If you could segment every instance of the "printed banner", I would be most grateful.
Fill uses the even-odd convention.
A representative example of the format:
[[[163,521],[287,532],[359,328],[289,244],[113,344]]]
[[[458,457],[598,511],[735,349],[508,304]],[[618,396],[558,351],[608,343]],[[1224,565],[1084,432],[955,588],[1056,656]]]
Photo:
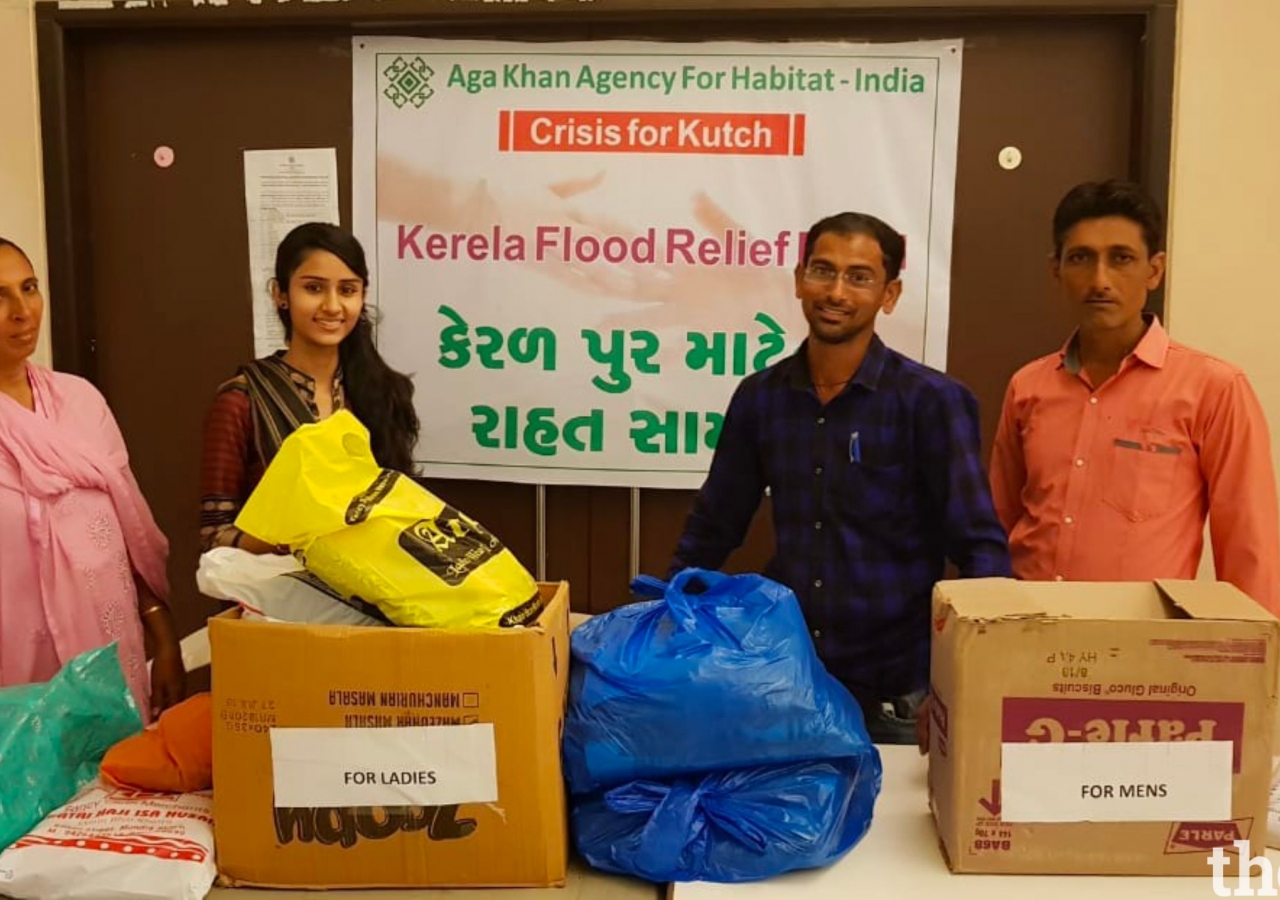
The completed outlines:
[[[538,44],[359,37],[353,39],[355,229],[369,251],[380,348],[391,365],[414,376],[422,432],[416,456],[430,476],[541,483],[694,488],[704,479],[732,391],[744,377],[793,353],[807,332],[793,281],[809,224],[840,211],[871,212],[905,235],[908,249],[902,300],[877,326],[889,346],[939,369],[945,368],[961,61],[960,41],[882,45],[791,43],[598,43]]]

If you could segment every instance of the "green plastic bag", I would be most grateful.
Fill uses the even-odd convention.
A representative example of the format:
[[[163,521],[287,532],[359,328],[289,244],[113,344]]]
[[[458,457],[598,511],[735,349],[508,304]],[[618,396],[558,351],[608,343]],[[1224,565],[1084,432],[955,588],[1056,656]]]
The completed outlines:
[[[113,745],[143,729],[141,716],[123,673],[115,643],[74,657],[50,682],[21,685],[0,689],[0,851],[25,835],[50,813],[67,803],[79,790],[95,778],[102,758]]]

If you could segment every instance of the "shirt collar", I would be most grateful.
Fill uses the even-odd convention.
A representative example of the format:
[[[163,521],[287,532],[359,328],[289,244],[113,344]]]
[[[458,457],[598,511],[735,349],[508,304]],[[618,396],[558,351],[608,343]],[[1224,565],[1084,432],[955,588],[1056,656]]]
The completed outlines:
[[[1169,348],[1169,338],[1162,326],[1158,316],[1150,313],[1144,313],[1143,318],[1149,324],[1146,332],[1130,355],[1145,365],[1158,369],[1163,368]],[[1060,360],[1059,367],[1072,374],[1078,374],[1081,369],[1078,344],[1079,335],[1077,330],[1068,340],[1059,352]]]
[[[854,375],[841,393],[855,384],[872,391],[877,389],[886,364],[888,350],[878,335],[873,334],[865,356]],[[807,391],[814,387],[807,359],[809,340],[807,337],[792,357],[789,378],[790,386],[798,390]]]

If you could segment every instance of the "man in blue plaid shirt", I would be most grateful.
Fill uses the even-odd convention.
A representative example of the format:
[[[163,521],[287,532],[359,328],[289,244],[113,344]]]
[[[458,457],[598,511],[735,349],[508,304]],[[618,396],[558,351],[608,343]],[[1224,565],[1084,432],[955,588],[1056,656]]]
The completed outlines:
[[[860,701],[872,739],[882,743],[915,743],[915,719],[928,687],[931,592],[950,559],[963,577],[1011,576],[1006,535],[995,513],[981,460],[978,406],[973,394],[959,382],[887,348],[873,331],[878,313],[891,313],[903,288],[899,274],[906,246],[903,237],[878,218],[860,213],[843,213],[820,220],[808,232],[804,257],[795,270],[795,289],[809,326],[809,336],[794,355],[743,380],[730,402],[708,477],[696,500],[675,553],[672,572],[691,566],[717,570],[744,538],[766,487],[771,495],[776,548],[765,574],[796,591],[821,659]]]

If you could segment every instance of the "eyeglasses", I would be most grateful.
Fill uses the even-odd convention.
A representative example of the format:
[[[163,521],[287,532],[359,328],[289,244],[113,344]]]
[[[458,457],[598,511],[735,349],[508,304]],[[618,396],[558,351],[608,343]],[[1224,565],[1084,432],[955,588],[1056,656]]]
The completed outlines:
[[[844,284],[852,289],[863,290],[868,289],[876,284],[877,278],[874,274],[863,269],[849,269],[842,273],[830,266],[820,263],[811,263],[805,269],[803,273],[804,280],[813,284],[827,286],[833,285],[837,280],[843,280]]]

